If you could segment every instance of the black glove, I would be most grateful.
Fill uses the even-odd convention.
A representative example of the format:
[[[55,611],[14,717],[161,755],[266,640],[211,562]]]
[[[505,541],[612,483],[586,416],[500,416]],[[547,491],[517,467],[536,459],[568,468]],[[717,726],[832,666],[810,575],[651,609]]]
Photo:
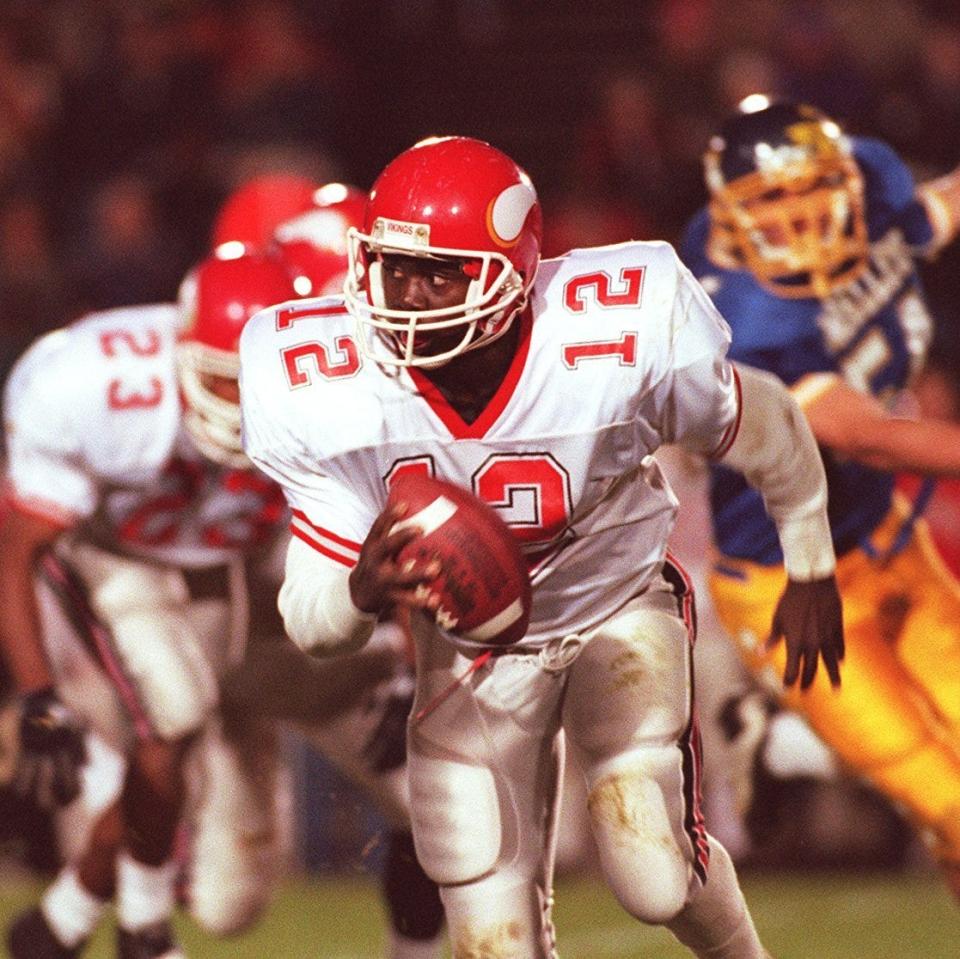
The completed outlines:
[[[792,686],[797,680],[802,661],[801,690],[807,689],[813,682],[818,664],[818,656],[822,658],[833,688],[840,687],[840,663],[844,656],[843,619],[841,601],[835,578],[833,575],[823,579],[806,582],[789,580],[775,611],[768,648],[773,647],[782,637],[786,639],[787,659],[783,680],[785,686]]]
[[[79,795],[81,767],[87,759],[82,727],[77,717],[59,698],[53,688],[48,687],[25,694],[21,699],[19,758],[12,786],[17,793],[34,798],[38,805],[45,808],[67,804]]]

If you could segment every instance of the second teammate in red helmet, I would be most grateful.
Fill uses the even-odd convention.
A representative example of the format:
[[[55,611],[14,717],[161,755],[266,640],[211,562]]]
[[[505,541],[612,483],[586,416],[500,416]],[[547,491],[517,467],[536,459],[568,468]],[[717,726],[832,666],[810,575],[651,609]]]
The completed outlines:
[[[163,303],[100,311],[41,338],[17,361],[6,387],[7,448],[6,469],[7,508],[0,523],[5,582],[0,641],[20,695],[22,736],[14,786],[43,802],[68,803],[82,788],[92,827],[35,908],[17,917],[8,933],[8,950],[15,959],[65,959],[81,955],[111,900],[115,900],[119,959],[182,959],[171,923],[179,865],[173,853],[179,825],[190,808],[196,816],[189,896],[194,916],[215,933],[235,932],[255,919],[266,902],[276,861],[269,780],[253,779],[219,731],[217,677],[242,648],[247,631],[244,569],[282,532],[285,513],[278,488],[255,470],[239,449],[236,340],[252,312],[295,295],[281,261],[259,255],[203,261],[192,274],[180,307]],[[81,765],[85,739],[93,759],[113,755],[95,767]],[[203,768],[203,790],[192,789],[191,768]],[[40,555],[41,585],[35,589],[35,562]]]

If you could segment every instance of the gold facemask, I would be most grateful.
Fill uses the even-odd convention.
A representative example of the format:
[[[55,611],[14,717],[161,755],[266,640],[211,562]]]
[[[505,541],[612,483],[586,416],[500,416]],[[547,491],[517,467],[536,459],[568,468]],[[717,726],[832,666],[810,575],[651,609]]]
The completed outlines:
[[[717,156],[706,157],[708,183],[714,187],[710,206],[711,228],[707,253],[722,266],[749,270],[767,290],[787,298],[822,297],[859,277],[866,268],[868,250],[862,175],[851,156],[834,140],[817,133],[819,123],[797,123],[790,131],[797,146],[771,148],[767,157],[758,156],[758,169],[722,185]]]

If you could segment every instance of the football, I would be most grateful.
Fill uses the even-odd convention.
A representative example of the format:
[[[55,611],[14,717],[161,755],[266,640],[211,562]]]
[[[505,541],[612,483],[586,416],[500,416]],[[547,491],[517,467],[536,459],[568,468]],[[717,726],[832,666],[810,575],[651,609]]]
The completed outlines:
[[[418,526],[424,531],[401,550],[397,560],[402,564],[412,561],[425,564],[435,557],[441,565],[441,571],[428,587],[442,599],[436,614],[436,622],[442,629],[467,640],[492,646],[510,645],[522,639],[528,626],[532,600],[529,575],[518,543],[495,510],[468,491],[449,482],[410,473],[397,479],[389,493],[388,504],[407,503],[408,513],[396,526]]]

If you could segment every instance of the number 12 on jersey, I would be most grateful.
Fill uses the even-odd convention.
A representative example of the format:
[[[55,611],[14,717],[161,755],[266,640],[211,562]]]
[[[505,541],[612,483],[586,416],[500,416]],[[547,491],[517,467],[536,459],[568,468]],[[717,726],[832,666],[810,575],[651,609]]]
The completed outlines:
[[[623,267],[617,280],[604,271],[597,271],[576,276],[567,281],[563,289],[563,304],[570,313],[579,314],[586,312],[588,295],[600,309],[638,308],[641,304],[645,268],[639,267]],[[617,340],[589,341],[565,345],[563,349],[563,363],[569,369],[575,369],[582,360],[615,357],[623,367],[636,365],[637,333],[625,330]]]

